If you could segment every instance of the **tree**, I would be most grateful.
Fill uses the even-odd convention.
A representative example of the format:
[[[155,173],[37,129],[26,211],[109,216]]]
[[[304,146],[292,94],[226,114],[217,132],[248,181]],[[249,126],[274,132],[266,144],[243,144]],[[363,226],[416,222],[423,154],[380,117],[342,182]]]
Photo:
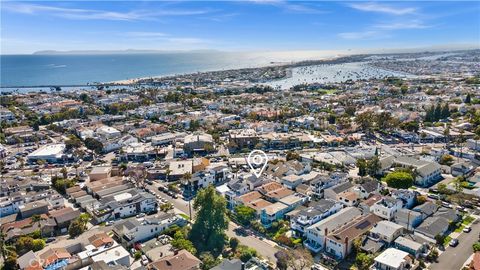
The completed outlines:
[[[236,252],[237,248],[239,245],[239,240],[237,238],[233,237],[231,239],[230,237],[229,244],[229,245],[233,252]]]
[[[189,238],[193,240],[197,249],[200,251],[209,251],[213,254],[219,253],[222,251],[226,241],[225,231],[228,227],[228,218],[226,214],[227,211],[226,206],[226,202],[224,198],[216,193],[215,188],[211,185],[206,188],[199,191],[194,201],[194,208],[196,212],[195,222],[193,223]]]
[[[67,150],[70,150],[78,148],[82,146],[82,141],[77,137],[73,135],[70,135],[66,141],[65,140],[65,145]]]
[[[386,182],[389,187],[401,189],[406,189],[412,186],[414,181],[414,180],[411,174],[407,172],[401,171],[396,171],[388,174],[383,180]]]
[[[45,219],[40,216],[41,215],[36,214],[35,216],[34,214],[31,218],[32,223],[37,224],[38,224],[40,235],[40,239],[42,236],[42,229],[41,227],[38,223],[43,220]]]
[[[168,202],[169,203],[167,203],[160,205],[160,210],[164,212],[167,212],[173,209],[174,208],[173,205],[174,204],[172,204]]]
[[[66,167],[61,167],[63,168],[59,171],[61,172],[64,179],[66,179],[68,175],[68,171]]]
[[[40,250],[44,248],[45,246],[45,241],[42,239],[33,239],[32,237],[28,236],[22,236],[17,240],[15,244],[16,250],[19,254],[23,254],[31,250],[35,252]]]
[[[471,103],[471,96],[469,92],[466,96],[464,103],[469,104]]]
[[[480,251],[480,242],[475,242],[477,243],[474,243],[472,247],[474,252],[476,252]]]
[[[432,261],[437,261],[439,254],[437,249],[435,247],[427,256],[427,260],[434,262]],[[443,246],[443,242],[442,240],[442,244]]]
[[[443,155],[442,155],[439,161],[440,164],[443,165],[451,166],[453,164],[454,160],[454,159],[451,155],[447,154]]]
[[[89,214],[85,213],[81,213],[80,216],[71,223],[68,230],[69,234],[72,238],[74,238],[82,234],[87,228],[87,224],[90,219],[90,218]]]
[[[374,113],[371,111],[366,111],[359,114],[355,117],[355,121],[361,128],[363,130],[368,133],[370,133],[372,128],[372,125],[374,117]]]
[[[446,184],[442,183],[440,183],[437,185],[437,189],[440,194],[448,194],[449,192]]]
[[[439,246],[442,246],[443,245],[445,240],[445,236],[442,234],[437,234],[435,237],[436,244]]]
[[[367,162],[367,173],[372,177],[376,177],[381,169],[381,164],[379,158],[376,156],[375,155],[372,159]]]
[[[457,177],[453,180],[453,184],[456,192],[458,193],[462,193],[463,191],[463,186],[462,184],[464,181],[465,180],[464,177],[460,176],[458,177]]]
[[[361,176],[366,176],[367,172],[367,163],[365,159],[360,158],[360,159],[357,160],[356,165],[357,166],[359,170],[358,175]]]
[[[373,258],[369,255],[365,253],[358,253],[355,259],[355,263],[359,270],[365,270],[369,269],[370,265],[374,262]]]
[[[246,262],[249,261],[252,257],[256,257],[257,256],[257,252],[255,249],[245,246],[241,245],[238,247],[239,253],[239,258],[242,262]]]
[[[208,252],[202,252],[199,257],[202,262],[201,267],[202,270],[209,270],[211,269],[220,263],[220,260],[214,258],[212,254]]]
[[[1,269],[6,270],[15,270],[19,269],[17,265],[18,255],[14,252],[10,252],[6,258],[5,257],[3,268]]]
[[[235,216],[238,222],[239,222],[243,225],[246,226],[250,225],[250,222],[254,219],[256,215],[256,211],[252,208],[244,205],[239,205],[234,208],[235,213]]]
[[[193,244],[190,240],[186,239],[186,234],[184,230],[177,230],[174,235],[174,238],[172,242],[171,241],[172,246],[180,250],[183,249],[187,250],[188,251],[193,254],[195,254],[198,252],[197,251]]]
[[[277,259],[277,265],[279,269],[288,269],[297,270],[310,269],[313,264],[313,257],[309,251],[302,247],[298,247],[290,250],[282,250],[276,253],[275,256]]]
[[[95,153],[100,154],[103,150],[103,144],[99,141],[93,138],[86,138],[85,141],[85,146],[89,149],[93,151],[95,151]]]

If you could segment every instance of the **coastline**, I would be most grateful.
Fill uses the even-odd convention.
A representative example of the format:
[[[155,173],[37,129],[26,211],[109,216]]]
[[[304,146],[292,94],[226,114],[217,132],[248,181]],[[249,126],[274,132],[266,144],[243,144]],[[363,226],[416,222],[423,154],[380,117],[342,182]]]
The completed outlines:
[[[273,61],[266,65],[262,65],[242,68],[235,69],[235,68],[230,69],[216,70],[212,70],[192,72],[164,75],[159,75],[143,77],[132,78],[130,79],[118,80],[100,83],[99,85],[134,85],[139,83],[145,80],[151,80],[166,79],[170,78],[187,76],[197,74],[205,74],[223,72],[230,72],[239,71],[260,69],[269,68],[284,68],[286,69],[293,68],[300,65],[311,62],[316,62],[310,64],[312,65],[319,64],[319,62],[330,61],[335,61],[335,60],[350,56],[351,55],[344,55],[340,56],[336,56],[326,57],[323,59],[316,59],[308,60],[292,61],[288,62],[284,61]]]

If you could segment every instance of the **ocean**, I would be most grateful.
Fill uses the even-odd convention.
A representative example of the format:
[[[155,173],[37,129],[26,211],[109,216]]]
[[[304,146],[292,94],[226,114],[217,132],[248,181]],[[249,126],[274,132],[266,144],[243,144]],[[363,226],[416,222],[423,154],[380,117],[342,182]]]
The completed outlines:
[[[92,55],[80,54],[75,55],[69,54],[33,55],[0,55],[0,85],[4,91],[20,87],[75,85],[84,85],[99,82],[109,82],[137,78],[181,74],[197,72],[265,66],[273,63],[323,59],[337,56],[336,52],[329,51],[273,52],[222,52],[210,51],[206,52],[158,53],[90,54]]]

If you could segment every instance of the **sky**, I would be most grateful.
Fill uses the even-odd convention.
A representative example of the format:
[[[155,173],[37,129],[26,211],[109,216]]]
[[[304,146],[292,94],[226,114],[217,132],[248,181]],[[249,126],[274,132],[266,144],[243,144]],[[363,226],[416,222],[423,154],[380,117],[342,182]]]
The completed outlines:
[[[86,1],[34,1],[26,2],[1,0],[0,54],[29,54],[36,51],[49,50],[67,51],[74,50],[198,50],[209,49],[233,51],[337,50],[381,49],[390,48],[417,48],[441,46],[467,46],[480,47],[480,1],[453,2],[447,1],[382,1],[374,2],[352,1],[314,1],[310,2],[274,0],[228,1]]]

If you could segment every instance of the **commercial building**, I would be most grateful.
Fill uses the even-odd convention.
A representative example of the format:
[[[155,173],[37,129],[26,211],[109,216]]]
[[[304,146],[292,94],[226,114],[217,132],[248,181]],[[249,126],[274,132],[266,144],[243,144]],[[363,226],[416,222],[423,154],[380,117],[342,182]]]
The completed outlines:
[[[30,163],[34,163],[38,161],[39,160],[43,160],[49,163],[58,163],[63,161],[64,157],[65,148],[66,148],[65,144],[50,144],[52,145],[47,145],[40,148],[29,154],[28,154],[27,158]]]

